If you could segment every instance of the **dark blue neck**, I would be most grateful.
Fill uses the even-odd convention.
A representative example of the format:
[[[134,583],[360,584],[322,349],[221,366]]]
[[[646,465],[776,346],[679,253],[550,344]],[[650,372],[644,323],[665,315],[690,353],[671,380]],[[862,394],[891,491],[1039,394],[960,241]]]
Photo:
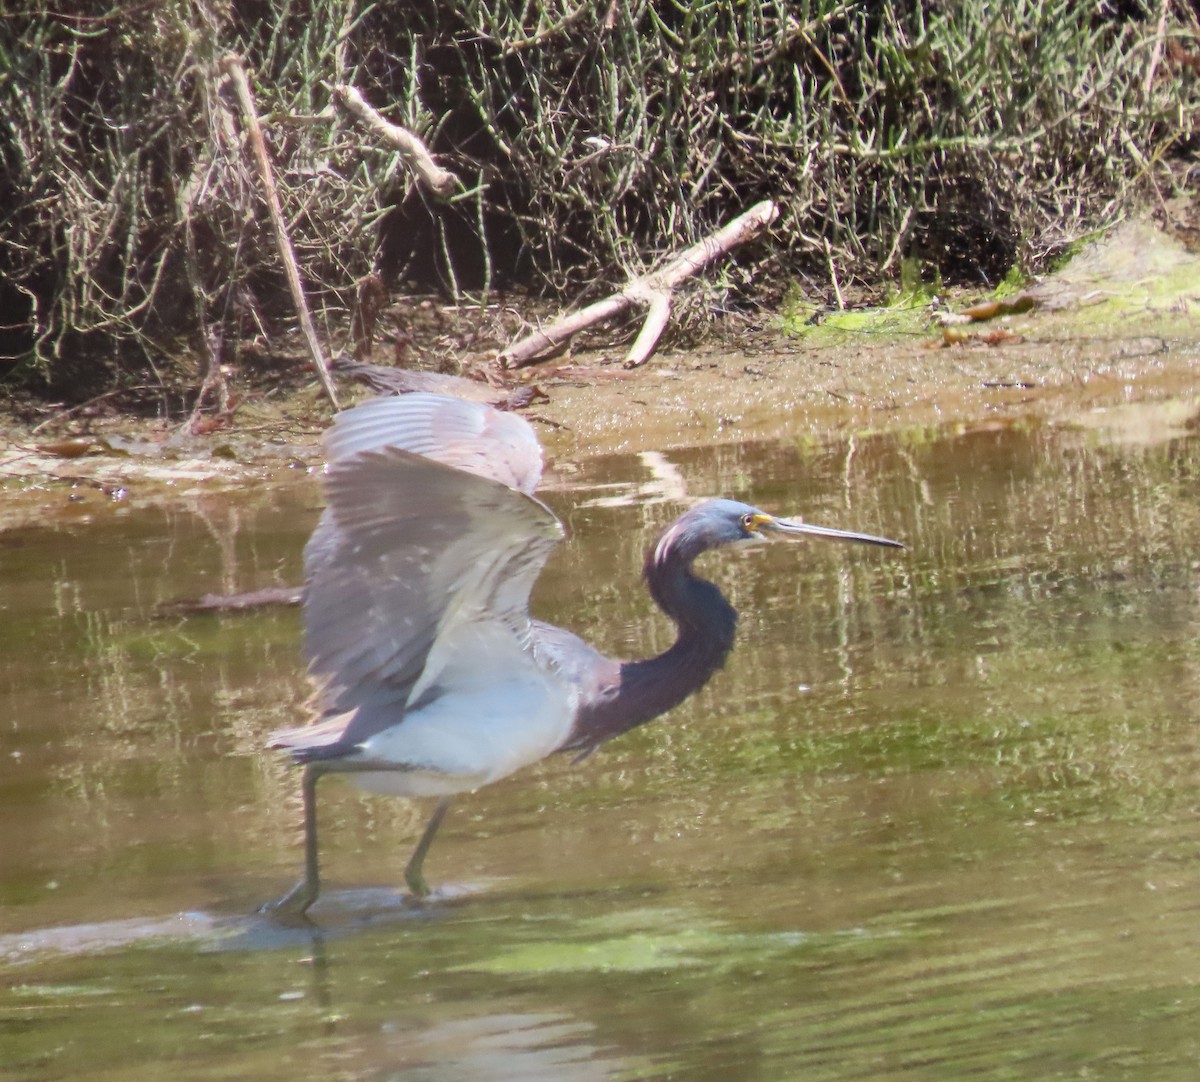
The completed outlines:
[[[569,747],[591,748],[610,738],[642,724],[671,709],[700,688],[722,667],[733,645],[738,615],[716,586],[692,573],[690,558],[652,549],[647,558],[644,576],[652,597],[677,626],[677,640],[668,650],[653,658],[621,663],[617,684],[595,702],[583,704]]]
[[[673,585],[669,604],[651,585],[651,593],[677,626],[677,640],[667,651],[653,658],[625,663],[621,668],[622,699],[628,695],[631,706],[636,706],[637,720],[626,727],[631,728],[671,709],[704,686],[713,674],[723,667],[733,645],[737,620],[737,613],[714,584],[694,575],[689,568],[681,567],[674,573],[679,577]]]

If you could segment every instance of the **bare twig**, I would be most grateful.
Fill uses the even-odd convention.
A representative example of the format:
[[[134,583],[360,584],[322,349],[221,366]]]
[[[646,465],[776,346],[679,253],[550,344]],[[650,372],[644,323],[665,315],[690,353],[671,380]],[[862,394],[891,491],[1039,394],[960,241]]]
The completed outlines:
[[[274,229],[277,246],[310,356],[326,394],[335,410],[339,408],[336,392],[316,332],[304,293],[294,252],[290,241],[252,93],[241,56],[230,54],[221,60],[221,69],[231,80],[241,108]]]
[[[357,88],[347,84],[339,84],[332,87],[336,102],[378,138],[395,149],[420,183],[437,195],[444,198],[452,194],[459,185],[457,176],[437,165],[424,143],[415,134],[387,120],[366,102]]]
[[[1151,57],[1146,71],[1143,83],[1143,97],[1148,99],[1153,88],[1155,76],[1163,54],[1167,23],[1170,11],[1170,0],[1161,0],[1159,18],[1154,37],[1154,44]]]
[[[845,300],[838,280],[837,267],[833,254],[832,246],[827,238],[823,238],[823,242],[831,283],[836,296],[838,311],[844,311],[846,307]]]
[[[504,45],[504,55],[511,56],[525,49],[539,47],[559,35],[564,34],[575,24],[592,12],[594,5],[590,3],[581,3],[577,8],[565,14],[559,21],[536,33],[525,37],[516,38]],[[615,20],[615,13],[610,9],[605,19],[604,25],[606,30],[611,28],[608,23]]]
[[[387,302],[387,290],[382,280],[376,274],[370,274],[363,277],[358,283],[356,302],[351,314],[351,335],[354,345],[354,354],[357,360],[366,361],[371,355],[378,316]]]
[[[249,611],[271,606],[299,606],[303,601],[304,588],[300,586],[265,587],[255,591],[226,595],[207,593],[197,598],[183,599],[161,603],[158,608],[161,613],[190,614]]]
[[[221,325],[210,325],[206,310],[207,306],[194,236],[193,221],[190,213],[184,212],[185,258],[196,323],[198,341],[204,370],[201,385],[186,425],[192,431],[198,426],[204,405],[211,395],[215,395],[218,415],[228,415],[230,408],[230,395],[222,364],[224,349],[224,334]]]
[[[778,209],[770,200],[757,204],[717,231],[686,250],[663,267],[632,282],[619,292],[565,317],[511,345],[500,354],[499,361],[503,367],[514,368],[534,363],[555,351],[581,330],[618,314],[635,304],[647,307],[646,321],[624,361],[627,368],[640,366],[650,357],[669,319],[672,294],[678,284],[703,270],[737,245],[751,239],[776,220]]]
[[[85,401],[57,411],[39,423],[30,430],[30,435],[37,435],[49,426],[66,420],[79,413],[86,411],[101,402],[115,397],[147,391],[163,391],[162,385],[152,384],[140,384],[138,385],[118,388],[93,396]]]

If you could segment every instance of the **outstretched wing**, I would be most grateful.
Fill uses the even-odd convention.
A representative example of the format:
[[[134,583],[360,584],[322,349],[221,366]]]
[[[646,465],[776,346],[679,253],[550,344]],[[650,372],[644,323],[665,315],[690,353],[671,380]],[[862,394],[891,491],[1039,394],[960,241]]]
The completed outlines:
[[[540,479],[543,461],[541,448],[530,425],[518,415],[497,410],[482,403],[431,393],[413,393],[401,396],[371,399],[337,416],[326,438],[327,460],[332,467],[364,452],[390,448],[406,451],[532,495]]]
[[[528,595],[548,556],[564,531],[552,512],[531,495],[541,474],[541,450],[526,421],[479,404],[432,394],[412,394],[398,398],[376,399],[339,415],[327,439],[326,510],[306,550],[305,648],[312,674],[322,686],[325,714],[357,713],[336,743],[356,745],[401,717],[406,706],[433,687],[456,657],[467,627],[479,631],[524,648],[530,633]]]

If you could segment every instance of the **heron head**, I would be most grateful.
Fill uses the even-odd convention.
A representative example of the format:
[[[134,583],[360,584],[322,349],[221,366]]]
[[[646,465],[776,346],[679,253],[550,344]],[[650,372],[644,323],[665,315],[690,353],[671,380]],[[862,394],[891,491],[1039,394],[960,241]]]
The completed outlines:
[[[794,539],[811,537],[901,548],[905,547],[899,542],[873,535],[813,525],[797,520],[779,518],[745,503],[723,499],[714,499],[698,504],[687,511],[665,532],[652,552],[653,562],[660,563],[672,558],[690,560],[710,549],[754,541],[759,542],[773,538]]]
[[[797,539],[810,537],[900,548],[905,547],[900,542],[874,535],[809,524],[800,520],[780,518],[752,506],[735,501],[718,499],[699,504],[682,517],[679,524],[692,547],[706,548],[741,542],[777,539]]]

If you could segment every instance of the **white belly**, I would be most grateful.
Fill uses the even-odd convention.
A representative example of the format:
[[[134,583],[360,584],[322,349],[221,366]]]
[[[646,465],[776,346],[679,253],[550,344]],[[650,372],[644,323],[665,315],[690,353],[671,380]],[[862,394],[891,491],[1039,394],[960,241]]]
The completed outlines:
[[[401,724],[367,739],[354,762],[364,768],[375,762],[385,769],[354,771],[347,776],[354,784],[370,792],[413,797],[446,795],[472,790],[506,776],[549,755],[559,747],[569,734],[575,710],[575,695],[571,690],[530,671],[528,680],[510,676],[495,690],[479,688],[456,690],[405,716]]]

